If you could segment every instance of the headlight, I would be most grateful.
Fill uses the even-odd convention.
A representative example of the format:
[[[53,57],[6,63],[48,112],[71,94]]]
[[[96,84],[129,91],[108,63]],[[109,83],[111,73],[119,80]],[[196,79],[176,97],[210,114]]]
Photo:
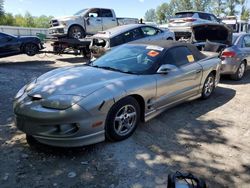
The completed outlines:
[[[43,107],[55,109],[64,110],[70,107],[80,101],[82,98],[81,96],[65,95],[54,95],[56,96],[49,97],[49,98],[42,101],[41,104]]]
[[[24,93],[24,92],[28,92],[34,88],[36,84],[37,79],[36,81],[36,79],[34,80],[30,83],[22,87],[18,92],[15,97],[15,99],[17,99],[21,97]]]

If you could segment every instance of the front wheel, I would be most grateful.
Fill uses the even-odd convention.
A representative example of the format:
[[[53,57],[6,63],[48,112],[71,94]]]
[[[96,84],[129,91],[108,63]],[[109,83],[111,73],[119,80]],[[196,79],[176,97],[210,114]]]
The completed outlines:
[[[113,141],[118,141],[123,140],[131,136],[134,132],[140,121],[140,108],[138,102],[132,97],[127,97],[123,99],[122,99],[113,105],[108,114],[106,121],[105,131],[106,133],[106,138]]]
[[[81,27],[76,25],[71,27],[70,28],[68,33],[68,37],[71,38],[80,39],[85,37],[86,35],[84,29]]]
[[[202,94],[201,98],[203,99],[205,99],[209,98],[214,91],[215,87],[215,77],[213,73],[210,73],[206,79],[204,83],[202,91]]]
[[[237,81],[242,79],[244,75],[246,70],[246,66],[245,62],[242,62],[239,66],[235,74],[231,75],[231,77],[233,80],[237,80]]]
[[[35,55],[39,52],[39,48],[37,44],[31,43],[29,43],[25,45],[24,48],[24,53],[28,55],[29,56],[33,56]]]

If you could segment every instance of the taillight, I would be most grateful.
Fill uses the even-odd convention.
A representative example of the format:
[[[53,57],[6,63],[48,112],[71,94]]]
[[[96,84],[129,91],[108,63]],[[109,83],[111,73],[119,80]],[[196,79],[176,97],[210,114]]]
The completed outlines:
[[[197,20],[198,19],[192,18],[184,18],[186,19],[182,19],[186,22],[193,22]]]
[[[236,56],[236,53],[232,51],[224,51],[223,53],[222,51],[221,58],[221,59],[230,58],[232,58]]]

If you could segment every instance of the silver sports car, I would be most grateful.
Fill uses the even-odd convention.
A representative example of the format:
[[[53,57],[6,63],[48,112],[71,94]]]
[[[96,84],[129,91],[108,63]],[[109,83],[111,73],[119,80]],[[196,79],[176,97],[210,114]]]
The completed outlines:
[[[220,60],[217,54],[211,53],[202,53],[194,46],[190,44],[163,40],[155,42],[137,42],[126,44],[116,48],[88,65],[79,66],[56,69],[45,74],[25,86],[17,93],[14,103],[14,112],[16,116],[16,123],[17,127],[28,135],[42,143],[55,146],[68,147],[82,146],[104,141],[106,138],[115,141],[123,140],[131,136],[140,122],[147,121],[169,108],[182,102],[198,98],[208,98],[212,93],[219,80]]]

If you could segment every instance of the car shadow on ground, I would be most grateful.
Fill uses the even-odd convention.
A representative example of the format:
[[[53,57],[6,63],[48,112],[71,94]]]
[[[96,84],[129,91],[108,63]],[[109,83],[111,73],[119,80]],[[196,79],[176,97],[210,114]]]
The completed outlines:
[[[84,63],[88,61],[89,61],[89,59],[84,57],[74,56],[76,57],[62,58],[57,58],[58,61],[66,62],[71,63]]]
[[[240,80],[238,81],[232,80],[229,75],[225,75],[221,76],[221,78],[220,82],[224,84],[233,85],[247,84],[250,83],[250,67],[245,73],[244,77]]]

